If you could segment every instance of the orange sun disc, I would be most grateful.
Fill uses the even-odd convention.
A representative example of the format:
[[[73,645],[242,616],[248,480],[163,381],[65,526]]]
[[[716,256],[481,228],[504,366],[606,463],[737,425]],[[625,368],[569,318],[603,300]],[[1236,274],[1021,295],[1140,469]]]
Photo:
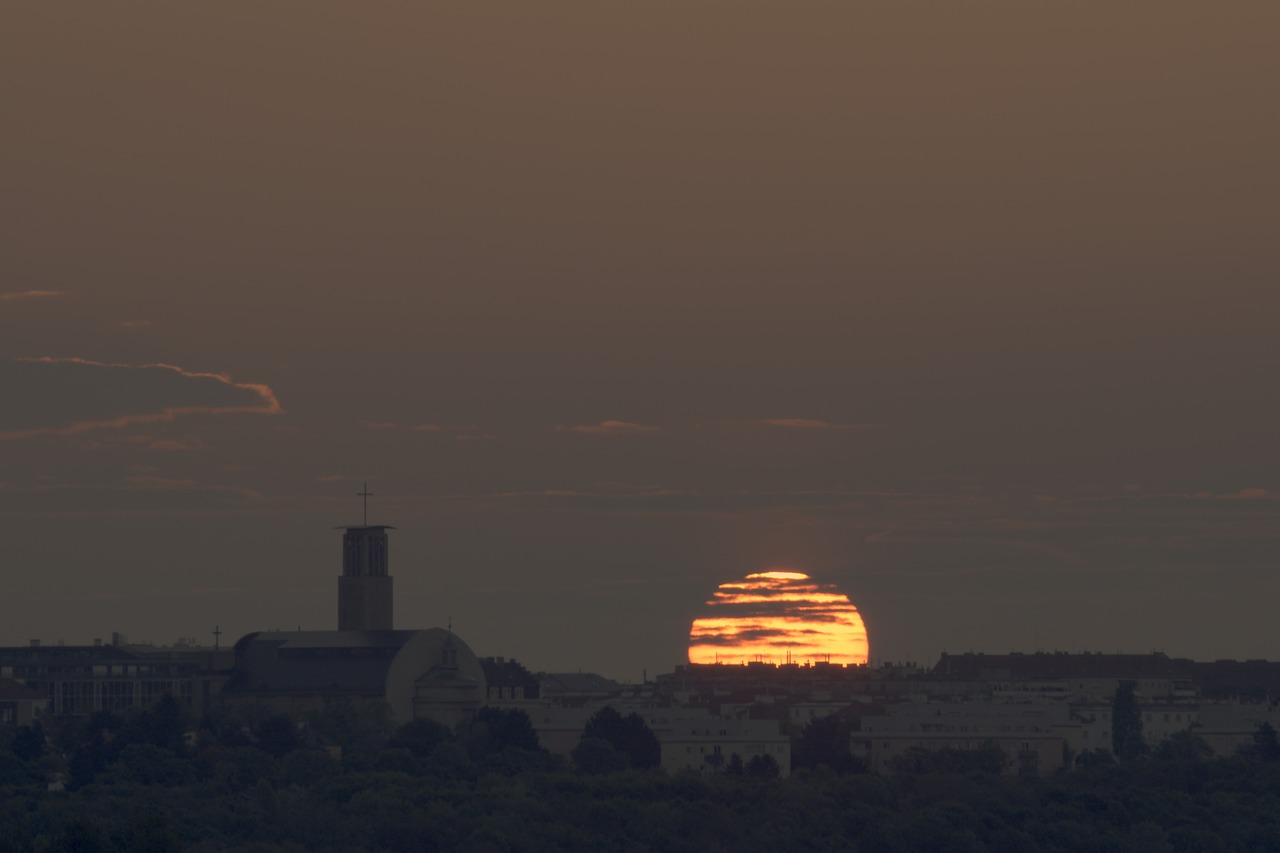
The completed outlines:
[[[736,664],[759,660],[768,663],[800,663],[824,661],[843,664],[866,664],[869,653],[867,632],[862,617],[847,596],[837,591],[834,585],[816,583],[805,573],[786,571],[767,571],[748,575],[742,580],[721,584],[708,604],[708,614],[694,620],[690,632],[689,661],[695,664],[721,663]]]

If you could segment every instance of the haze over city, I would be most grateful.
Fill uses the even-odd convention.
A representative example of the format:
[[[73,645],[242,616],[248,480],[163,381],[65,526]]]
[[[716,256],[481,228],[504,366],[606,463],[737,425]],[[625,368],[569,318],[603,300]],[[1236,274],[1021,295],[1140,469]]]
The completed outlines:
[[[1256,1],[1218,7],[1177,0],[1159,6],[1025,5],[747,7],[728,4],[211,4],[143,8],[84,2],[9,8],[0,31],[0,98],[6,117],[0,205],[0,532],[5,544],[0,644],[89,640],[117,631],[157,643],[278,628],[333,629],[341,526],[361,522],[360,490],[369,483],[369,523],[391,525],[398,627],[456,626],[478,655],[515,655],[533,669],[580,668],[632,680],[688,660],[689,629],[721,584],[764,572],[804,573],[850,599],[866,624],[871,660],[933,660],[943,650],[1119,649],[1196,658],[1273,658],[1280,510],[1276,220],[1280,6]]]

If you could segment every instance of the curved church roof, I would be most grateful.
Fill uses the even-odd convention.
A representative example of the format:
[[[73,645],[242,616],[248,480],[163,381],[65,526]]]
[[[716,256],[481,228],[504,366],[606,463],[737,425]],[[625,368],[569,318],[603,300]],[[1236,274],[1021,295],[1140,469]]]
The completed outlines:
[[[223,689],[230,696],[267,698],[280,697],[340,697],[384,698],[401,722],[412,718],[417,681],[449,681],[474,687],[483,697],[485,689],[484,671],[471,649],[448,630],[435,628],[422,630],[259,632],[244,636],[235,644],[235,673]]]

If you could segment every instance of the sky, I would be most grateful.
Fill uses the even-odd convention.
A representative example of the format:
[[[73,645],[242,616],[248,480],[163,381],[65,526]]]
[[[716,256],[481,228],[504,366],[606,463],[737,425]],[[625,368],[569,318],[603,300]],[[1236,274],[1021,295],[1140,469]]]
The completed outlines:
[[[398,627],[452,626],[478,654],[515,657],[536,671],[586,670],[634,681],[685,661],[690,626],[721,584],[760,571],[800,571],[848,596],[865,620],[872,661],[934,661],[941,651],[1154,650],[1201,659],[1274,657],[1274,602],[1280,590],[1279,240],[1280,5],[1259,2],[870,4],[281,2],[9,4],[0,27],[0,400],[0,643],[85,642],[120,631],[136,641],[229,640],[255,629],[335,627],[341,525],[359,523],[362,483],[370,484],[370,521],[390,525]]]

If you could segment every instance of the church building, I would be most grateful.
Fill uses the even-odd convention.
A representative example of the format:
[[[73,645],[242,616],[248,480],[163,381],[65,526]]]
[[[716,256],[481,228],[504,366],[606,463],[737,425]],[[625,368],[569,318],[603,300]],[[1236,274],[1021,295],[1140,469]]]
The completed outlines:
[[[265,707],[274,713],[305,714],[338,700],[358,706],[386,703],[397,726],[418,718],[429,718],[451,727],[483,705],[487,694],[483,668],[469,647],[449,629],[397,630],[393,627],[393,580],[389,572],[388,525],[365,525],[344,527],[342,573],[338,580],[338,631],[256,632],[241,638],[235,645],[235,670],[221,693],[227,704]]]

